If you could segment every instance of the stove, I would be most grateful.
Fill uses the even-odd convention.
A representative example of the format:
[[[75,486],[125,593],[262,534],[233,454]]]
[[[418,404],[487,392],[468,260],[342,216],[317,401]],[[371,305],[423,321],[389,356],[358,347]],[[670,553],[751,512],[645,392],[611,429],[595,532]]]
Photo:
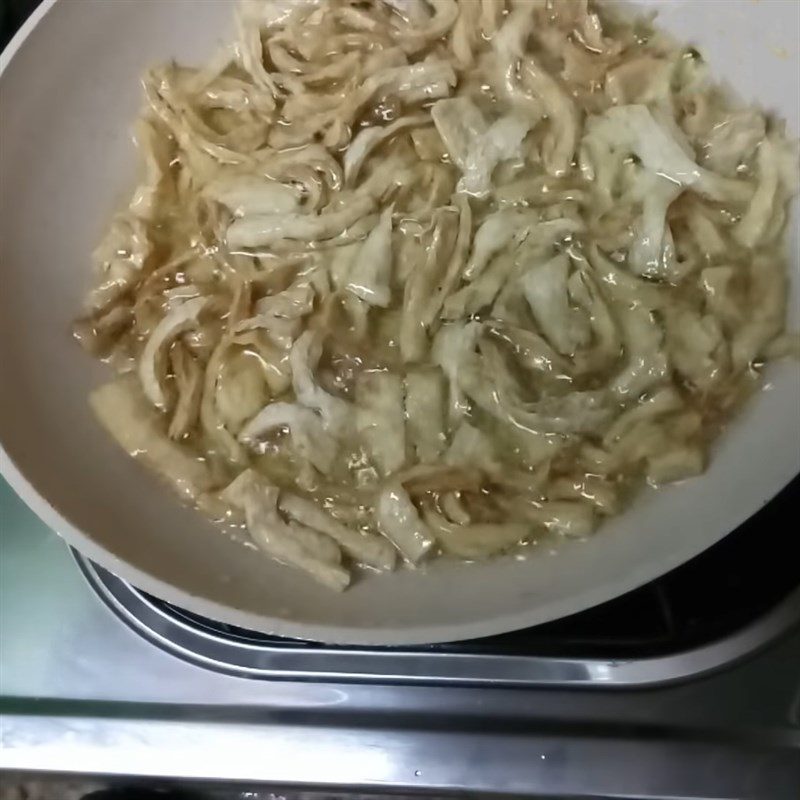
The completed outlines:
[[[800,591],[795,530],[787,524],[800,490],[797,480],[746,525],[690,563],[624,597],[569,618],[527,630],[469,642],[406,648],[335,647],[267,636],[206,620],[145,594],[72,552],[0,482],[0,764],[4,769],[179,781],[203,788],[222,784],[365,792],[412,792],[565,797],[797,798],[800,791]]]

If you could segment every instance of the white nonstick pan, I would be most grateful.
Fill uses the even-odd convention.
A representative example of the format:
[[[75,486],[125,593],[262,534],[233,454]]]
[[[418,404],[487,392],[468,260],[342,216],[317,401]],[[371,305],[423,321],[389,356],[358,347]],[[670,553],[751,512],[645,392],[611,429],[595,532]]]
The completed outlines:
[[[649,492],[587,542],[566,543],[522,562],[506,559],[478,565],[446,565],[365,578],[338,596],[231,540],[192,511],[181,507],[169,491],[118,448],[90,415],[87,393],[105,374],[69,337],[69,327],[89,282],[89,256],[111,212],[131,186],[135,161],[128,131],[140,105],[139,77],[149,64],[171,58],[199,64],[229,33],[233,3],[227,0],[47,0],[4,52],[0,66],[0,462],[3,474],[34,511],[71,544],[103,566],[145,590],[202,615],[260,631],[332,642],[383,644],[421,643],[477,637],[532,625],[576,612],[625,592],[686,561],[726,535],[758,509],[800,471],[800,370],[796,362],[779,363],[767,376],[765,388],[722,436],[706,475],[674,487]],[[738,92],[787,118],[795,135],[799,131],[800,4],[791,0],[663,1],[644,4],[661,10],[661,25],[701,48],[715,72]],[[791,223],[792,312],[795,326],[800,306],[797,208]]]

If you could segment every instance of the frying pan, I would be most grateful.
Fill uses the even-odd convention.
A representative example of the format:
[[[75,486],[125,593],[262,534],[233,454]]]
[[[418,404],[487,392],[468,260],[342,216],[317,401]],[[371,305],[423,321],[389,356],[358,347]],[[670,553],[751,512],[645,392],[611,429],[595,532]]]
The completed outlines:
[[[738,526],[800,471],[800,372],[796,363],[779,363],[767,373],[764,389],[721,437],[706,475],[666,489],[648,492],[586,542],[565,542],[523,561],[501,559],[481,565],[437,564],[418,570],[366,576],[339,596],[229,538],[179,503],[161,483],[118,449],[91,417],[86,394],[108,374],[73,343],[67,331],[90,281],[89,256],[109,216],[133,183],[134,161],[129,131],[140,104],[139,76],[151,63],[170,59],[199,64],[230,34],[231,0],[46,0],[3,53],[0,63],[0,226],[0,467],[11,485],[45,522],[90,558],[146,591],[205,616],[255,630],[322,641],[392,645],[472,638],[532,625],[576,612],[632,589],[698,554]],[[724,78],[740,95],[779,112],[796,135],[799,129],[800,4],[783,0],[721,3],[659,0],[644,4],[662,11],[661,25],[702,48],[715,74]],[[793,321],[799,318],[798,219],[795,207],[790,233]]]

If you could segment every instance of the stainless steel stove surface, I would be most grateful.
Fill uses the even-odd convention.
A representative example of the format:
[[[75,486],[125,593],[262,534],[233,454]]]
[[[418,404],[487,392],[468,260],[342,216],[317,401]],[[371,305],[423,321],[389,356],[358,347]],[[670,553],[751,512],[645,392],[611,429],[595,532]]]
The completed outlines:
[[[0,484],[0,737],[0,766],[7,769],[134,776],[357,791],[477,792],[567,797],[797,798],[800,794],[800,594],[796,552],[786,510],[796,506],[798,482],[719,546],[664,578],[602,607],[546,626],[472,642],[416,648],[346,648],[277,639],[204,620],[147,596],[75,555],[28,511],[5,484]]]

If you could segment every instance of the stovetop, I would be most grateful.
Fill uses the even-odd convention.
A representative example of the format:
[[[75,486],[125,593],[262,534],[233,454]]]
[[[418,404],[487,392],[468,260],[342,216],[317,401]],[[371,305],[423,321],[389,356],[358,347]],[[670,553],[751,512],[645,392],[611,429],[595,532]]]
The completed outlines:
[[[800,779],[800,599],[793,532],[787,524],[800,487],[797,481],[746,526],[688,565],[616,601],[557,623],[489,639],[419,648],[336,648],[263,636],[200,619],[139,592],[76,556],[29,512],[4,483],[0,485],[0,767],[53,772],[81,772],[187,780],[365,790],[492,793],[558,797],[798,797]]]

